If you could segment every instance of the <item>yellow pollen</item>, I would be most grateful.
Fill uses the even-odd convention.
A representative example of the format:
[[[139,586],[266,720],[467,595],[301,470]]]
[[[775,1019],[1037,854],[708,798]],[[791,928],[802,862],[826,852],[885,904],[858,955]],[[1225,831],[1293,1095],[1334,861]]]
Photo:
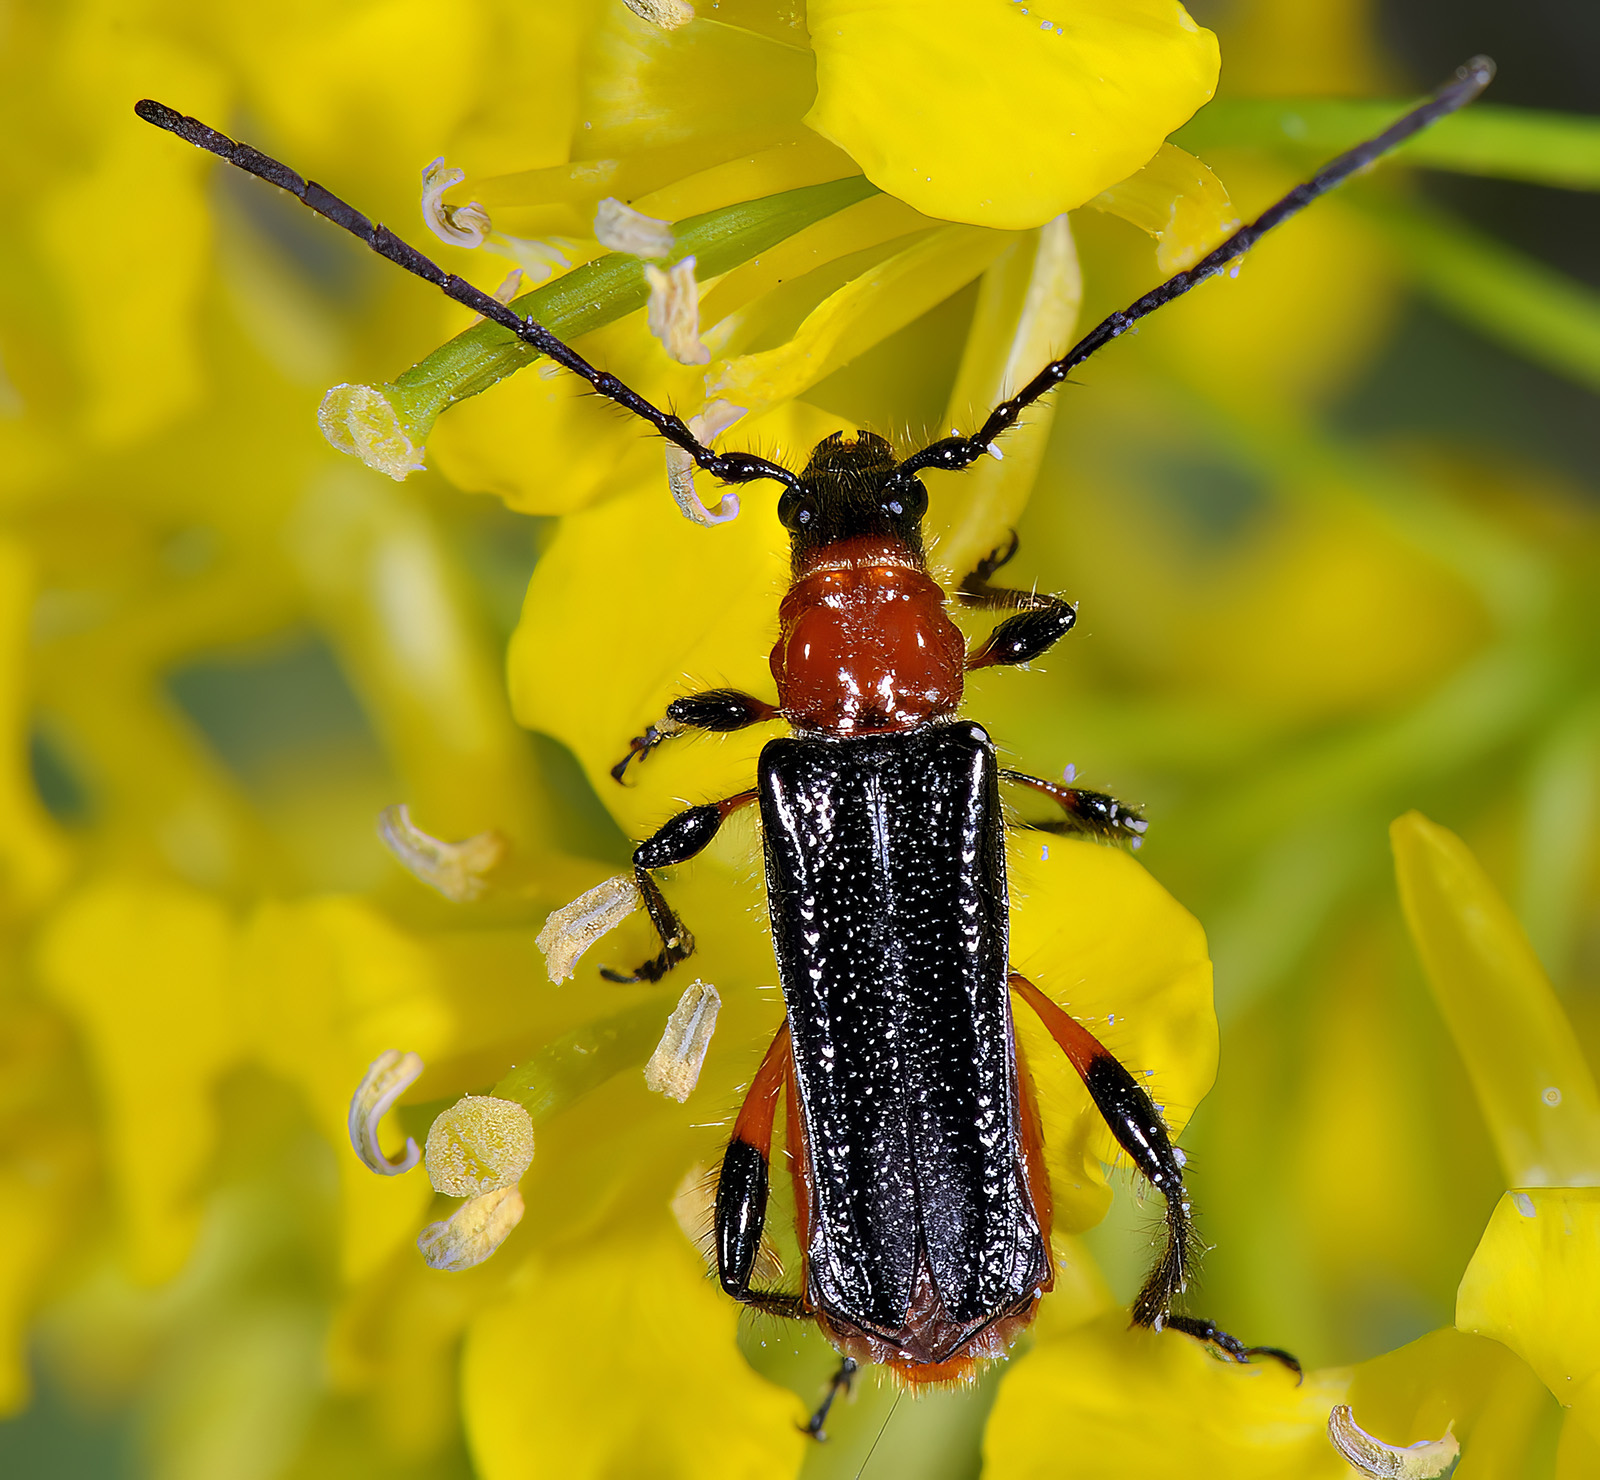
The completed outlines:
[[[424,1160],[434,1190],[452,1196],[473,1197],[515,1185],[530,1165],[534,1152],[534,1134],[530,1113],[519,1103],[490,1096],[467,1096],[435,1119],[428,1135]]]

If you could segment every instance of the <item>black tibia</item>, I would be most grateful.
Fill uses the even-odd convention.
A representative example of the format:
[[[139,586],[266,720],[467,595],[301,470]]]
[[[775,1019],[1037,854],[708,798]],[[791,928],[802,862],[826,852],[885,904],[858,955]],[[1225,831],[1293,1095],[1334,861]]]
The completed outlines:
[[[1172,1302],[1186,1286],[1199,1252],[1180,1164],[1160,1113],[1147,1093],[1113,1055],[1103,1049],[1078,1069],[1101,1117],[1140,1174],[1164,1196],[1168,1241],[1135,1300],[1132,1309],[1133,1324],[1160,1328],[1168,1319]]]
[[[719,1278],[724,1290],[738,1300],[749,1294],[751,1277],[764,1228],[769,1191],[767,1150],[737,1138],[731,1140],[725,1153],[717,1185],[715,1209],[715,1231]]]
[[[986,666],[1023,664],[1043,654],[1072,628],[1076,619],[1076,608],[1053,594],[999,587],[990,584],[990,577],[1016,554],[1019,539],[1013,531],[1008,544],[987,556],[958,588],[957,599],[962,605],[993,610],[1010,610],[1018,613],[996,626],[984,643],[967,657],[968,671]]]
[[[1063,819],[1049,823],[1031,823],[1027,825],[1037,830],[1082,833],[1110,841],[1126,841],[1138,847],[1148,826],[1138,811],[1105,794],[1050,782],[1011,770],[1000,770],[1000,780],[1027,787],[1051,798],[1063,810]]]
[[[1193,266],[1162,283],[1127,308],[1109,315],[1061,359],[1051,362],[1015,396],[996,407],[979,430],[970,436],[957,435],[932,444],[902,463],[894,476],[908,481],[923,469],[961,470],[991,450],[996,439],[1016,424],[1023,410],[1066,379],[1072,369],[1155,310],[1227,268],[1272,229],[1422,129],[1474,100],[1494,77],[1494,62],[1482,56],[1471,59],[1428,99],[1373,138],[1340,155]]]
[[[1158,1108],[1136,1078],[1081,1024],[1019,973],[1009,977],[1011,989],[1030,1005],[1080,1075],[1102,1119],[1138,1172],[1164,1197],[1167,1238],[1163,1250],[1134,1301],[1131,1313],[1134,1324],[1159,1330],[1169,1326],[1202,1340],[1228,1359],[1243,1361],[1254,1355],[1272,1356],[1299,1373],[1297,1360],[1276,1348],[1249,1348],[1208,1320],[1172,1314],[1171,1305],[1186,1287],[1198,1261],[1199,1249],[1180,1159]]]
[[[848,1394],[853,1387],[858,1365],[854,1358],[844,1357],[838,1369],[832,1377],[824,1399],[805,1425],[801,1426],[801,1431],[820,1442],[826,1442],[827,1438],[824,1425],[832,1406],[841,1393]]]
[[[309,181],[276,160],[158,102],[146,99],[134,105],[137,116],[296,196],[307,207],[357,237],[379,255],[437,287],[449,297],[511,332],[525,343],[587,381],[594,390],[651,424],[661,435],[689,454],[698,466],[726,483],[743,483],[759,479],[772,479],[791,487],[800,481],[794,473],[755,455],[740,452],[718,453],[698,441],[680,417],[659,409],[610,373],[598,370],[553,334],[459,277],[449,274],[380,224],[376,224],[313,181]]]
[[[661,743],[687,730],[698,729],[718,733],[734,732],[777,717],[779,713],[776,707],[752,696],[733,689],[717,689],[677,699],[668,706],[666,718],[659,723],[648,726],[643,734],[632,739],[628,754],[612,768],[610,774],[620,783],[629,764],[636,759],[641,762]]]
[[[633,854],[635,879],[652,922],[663,945],[660,954],[626,974],[602,966],[601,975],[608,980],[621,983],[655,982],[694,952],[695,940],[672,910],[649,871],[689,861],[710,843],[731,811],[756,799],[754,790],[718,802],[690,808],[671,819],[650,838],[638,845]]]

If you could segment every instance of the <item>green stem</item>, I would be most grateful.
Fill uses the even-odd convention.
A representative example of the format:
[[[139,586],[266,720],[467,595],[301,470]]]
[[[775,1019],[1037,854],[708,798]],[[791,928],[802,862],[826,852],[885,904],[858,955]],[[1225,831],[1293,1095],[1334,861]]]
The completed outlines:
[[[568,1109],[576,1101],[624,1069],[642,1066],[659,1040],[666,1020],[666,1006],[656,993],[650,999],[604,1019],[584,1025],[544,1046],[506,1075],[490,1092],[496,1097],[522,1103],[536,1125]]]
[[[1480,234],[1442,214],[1416,205],[1367,196],[1360,203],[1403,255],[1415,284],[1452,314],[1517,353],[1593,389],[1600,389],[1600,293],[1527,255]]]
[[[1416,166],[1524,181],[1579,190],[1600,189],[1600,118],[1480,104],[1439,122],[1396,150],[1396,157]],[[1208,150],[1244,146],[1286,147],[1328,157],[1378,133],[1411,105],[1405,102],[1377,101],[1235,99],[1213,103],[1172,138],[1181,147],[1204,155]]]
[[[697,280],[721,275],[811,225],[878,192],[876,187],[860,175],[739,202],[674,224],[675,247],[667,263],[695,256]],[[386,397],[413,442],[420,445],[445,407],[482,392],[541,356],[497,324],[482,321],[451,339],[379,391]],[[512,301],[512,307],[569,343],[644,306],[649,296],[639,258],[612,252]]]

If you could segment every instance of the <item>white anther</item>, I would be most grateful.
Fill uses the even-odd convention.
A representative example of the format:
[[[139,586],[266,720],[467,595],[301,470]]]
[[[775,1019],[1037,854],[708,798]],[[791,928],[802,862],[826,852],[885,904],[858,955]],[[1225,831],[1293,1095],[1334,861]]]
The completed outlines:
[[[714,985],[696,980],[684,993],[668,1020],[662,1038],[645,1067],[646,1087],[683,1103],[696,1086],[714,1031],[720,1006],[720,997]]]
[[[1442,1438],[1401,1447],[1386,1444],[1357,1425],[1349,1405],[1333,1406],[1328,1421],[1328,1437],[1347,1462],[1363,1474],[1381,1480],[1429,1480],[1442,1474],[1458,1457],[1461,1448],[1453,1433],[1453,1421]]]
[[[987,445],[985,450],[997,460],[1004,460],[1004,453],[996,443],[992,442]]]
[[[457,843],[444,842],[424,832],[412,824],[407,806],[399,804],[385,808],[379,815],[378,834],[395,858],[414,876],[454,902],[468,902],[482,897],[488,888],[486,877],[504,857],[507,845],[504,836],[494,831],[477,834]]]
[[[732,488],[724,491],[715,509],[709,509],[700,501],[695,484],[696,465],[690,453],[669,443],[666,449],[667,471],[670,491],[684,517],[704,526],[713,526],[737,518],[740,508],[737,494]],[[713,400],[699,413],[688,418],[687,424],[692,435],[707,447],[744,414],[746,409],[721,400]]]
[[[524,275],[523,269],[519,267],[512,270],[495,290],[492,296],[503,305],[509,305],[516,296]]]
[[[691,256],[683,259],[664,271],[647,262],[642,268],[649,288],[647,319],[649,331],[660,340],[670,358],[683,365],[704,365],[710,362],[710,349],[699,339],[698,285],[695,276],[696,259]]]
[[[671,223],[638,212],[620,200],[608,197],[598,203],[594,223],[594,234],[599,243],[610,250],[648,259],[662,258],[670,254],[675,243]]]
[[[449,206],[442,199],[444,192],[465,180],[465,172],[455,168],[446,168],[442,156],[425,168],[422,177],[422,214],[430,230],[445,243],[466,248],[476,248],[482,245],[492,228],[492,222],[482,205],[475,201],[463,206]]]
[[[635,911],[643,902],[632,875],[619,875],[605,880],[570,903],[550,914],[535,941],[546,958],[549,979],[555,984],[571,978],[575,964],[585,951]]]
[[[571,253],[580,244],[577,238],[555,237],[545,239],[516,237],[496,233],[493,239],[493,247],[499,254],[509,257],[517,263],[525,275],[526,287],[531,288],[548,280],[555,271],[567,269],[571,264]]]
[[[378,1137],[379,1124],[402,1093],[412,1085],[423,1072],[424,1062],[416,1053],[389,1049],[374,1060],[350,1102],[348,1125],[350,1140],[358,1158],[373,1172],[386,1176],[400,1175],[416,1166],[423,1156],[414,1139],[408,1138],[399,1160],[391,1160],[382,1152]]]
[[[695,19],[695,12],[688,0],[623,0],[628,8],[640,18],[665,30],[675,30]]]
[[[519,1190],[513,1186],[486,1193],[465,1202],[449,1219],[427,1226],[418,1237],[417,1246],[427,1264],[435,1270],[460,1271],[482,1263],[492,1255],[524,1217],[525,1205]]]
[[[1076,768],[1074,763],[1068,763],[1063,770],[1063,778],[1065,782],[1070,783],[1074,782],[1076,775]]]

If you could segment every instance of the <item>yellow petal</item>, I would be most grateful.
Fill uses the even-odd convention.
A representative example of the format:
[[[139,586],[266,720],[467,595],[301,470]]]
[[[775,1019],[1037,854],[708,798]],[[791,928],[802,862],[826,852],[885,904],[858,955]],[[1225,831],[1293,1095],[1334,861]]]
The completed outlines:
[[[1224,1476],[1228,1479],[1344,1480],[1350,1473],[1328,1443],[1324,1429],[1331,1405],[1343,1397],[1347,1372],[1311,1373],[1299,1387],[1290,1373],[1272,1364],[1243,1368],[1215,1360],[1196,1341],[1174,1332],[1130,1331],[1120,1310],[1052,1339],[1041,1338],[1003,1382],[985,1438],[984,1480],[1055,1480],[1064,1473],[1107,1480],[1122,1476]]]
[[[1405,916],[1432,989],[1465,1063],[1509,1186],[1515,1188],[1600,1186],[1600,1094],[1571,1027],[1524,932],[1467,847],[1454,834],[1412,811],[1391,825],[1391,838]]]
[[[1468,1460],[1468,1475],[1522,1475],[1535,1468],[1530,1464],[1552,1415],[1550,1397],[1529,1367],[1501,1343],[1446,1327],[1355,1367],[1345,1398],[1360,1426],[1380,1441],[1404,1450],[1452,1431]]]
[[[598,795],[631,836],[643,837],[671,813],[676,798],[711,799],[748,788],[760,747],[775,731],[765,725],[724,737],[686,736],[663,746],[620,787],[608,773],[645,725],[660,719],[671,699],[698,689],[728,686],[775,698],[768,660],[788,568],[787,538],[775,515],[775,491],[749,490],[741,518],[709,530],[683,520],[667,495],[658,451],[652,451],[648,477],[614,500],[565,518],[534,573],[508,661],[514,711],[524,726],[556,735],[578,755]],[[824,435],[845,425],[838,418],[792,404],[754,426],[747,443],[772,454],[775,442],[797,461]],[[597,662],[605,667],[605,683],[595,682]],[[615,600],[617,588],[630,592],[628,603]]]
[[[664,1204],[656,1221],[630,1229],[630,1237],[599,1243],[590,1238],[526,1265],[508,1299],[480,1315],[469,1330],[462,1370],[465,1414],[473,1456],[483,1480],[592,1480],[620,1474],[648,1474],[661,1480],[726,1480],[794,1474],[806,1443],[794,1429],[799,1405],[790,1394],[757,1378],[740,1358],[734,1338],[739,1312],[708,1279],[697,1252],[672,1224]]]
[[[1088,203],[1095,208],[1118,216],[1150,234],[1158,241],[1157,266],[1164,277],[1187,269],[1224,240],[1239,224],[1239,216],[1219,179],[1203,162],[1172,144],[1163,144],[1151,161],[1133,175],[1102,192]]]
[[[980,6],[955,0],[813,0],[806,12],[817,56],[818,96],[806,122],[852,154],[873,182],[931,216],[1011,229],[1034,227],[1084,202],[1146,164],[1167,136],[1213,95],[1219,64],[1216,37],[1196,26],[1176,0],[999,0]]]
[[[1008,852],[1012,901],[1012,959],[1017,969],[1084,1024],[1150,1091],[1176,1136],[1215,1077],[1218,1038],[1212,1007],[1211,966],[1200,924],[1129,855],[1101,844],[1024,832],[1014,835]],[[1118,1161],[1121,1153],[1070,1066],[1025,1005],[1014,1003],[1017,1033],[1039,1091],[1059,1227],[1068,1233],[1090,1226],[1102,1216],[1110,1198],[1098,1163]]]
[[[30,642],[29,625],[35,591],[31,563],[20,544],[0,540],[0,747],[0,900],[0,913],[30,911],[50,896],[62,882],[70,859],[65,841],[39,802],[27,760],[28,689],[26,671]]]
[[[218,1078],[240,1056],[239,1036],[227,979],[234,929],[222,904],[198,892],[174,886],[105,881],[71,899],[53,916],[41,946],[40,965],[49,990],[73,1015],[84,1034],[105,1109],[112,1178],[130,1246],[130,1273],[143,1282],[155,1283],[174,1275],[187,1256],[198,1225],[200,1181],[215,1145],[216,1113],[213,1096]]]
[[[985,272],[957,378],[950,397],[944,429],[975,430],[998,403],[1026,383],[1071,340],[1082,298],[1082,277],[1070,225],[1063,215],[1026,237],[1013,241]],[[990,552],[1002,546],[1019,519],[1035,483],[1059,399],[1053,395],[1031,408],[1026,418],[1003,439],[1003,458],[987,457],[963,473],[928,475],[930,556],[948,590],[955,586]]]
[[[1457,1294],[1456,1321],[1459,1328],[1496,1339],[1522,1357],[1596,1441],[1600,1441],[1600,1326],[1594,1315],[1600,1308],[1600,1188],[1535,1188],[1503,1194],[1466,1271]]]
[[[790,339],[774,349],[730,359],[712,385],[713,394],[758,413],[799,394],[927,311],[976,277],[1008,245],[1003,235],[978,229],[949,227],[915,239],[911,245],[842,286],[809,314]]]
[[[341,1227],[343,1270],[353,1279],[376,1267],[392,1248],[411,1240],[432,1191],[422,1176],[375,1177],[345,1144],[351,1092],[379,1053],[403,1043],[431,1062],[449,1041],[450,1010],[436,984],[436,968],[425,949],[363,903],[336,899],[260,907],[245,936],[237,990],[256,1054],[265,1066],[301,1088],[321,1132],[336,1148],[343,1218]]]

